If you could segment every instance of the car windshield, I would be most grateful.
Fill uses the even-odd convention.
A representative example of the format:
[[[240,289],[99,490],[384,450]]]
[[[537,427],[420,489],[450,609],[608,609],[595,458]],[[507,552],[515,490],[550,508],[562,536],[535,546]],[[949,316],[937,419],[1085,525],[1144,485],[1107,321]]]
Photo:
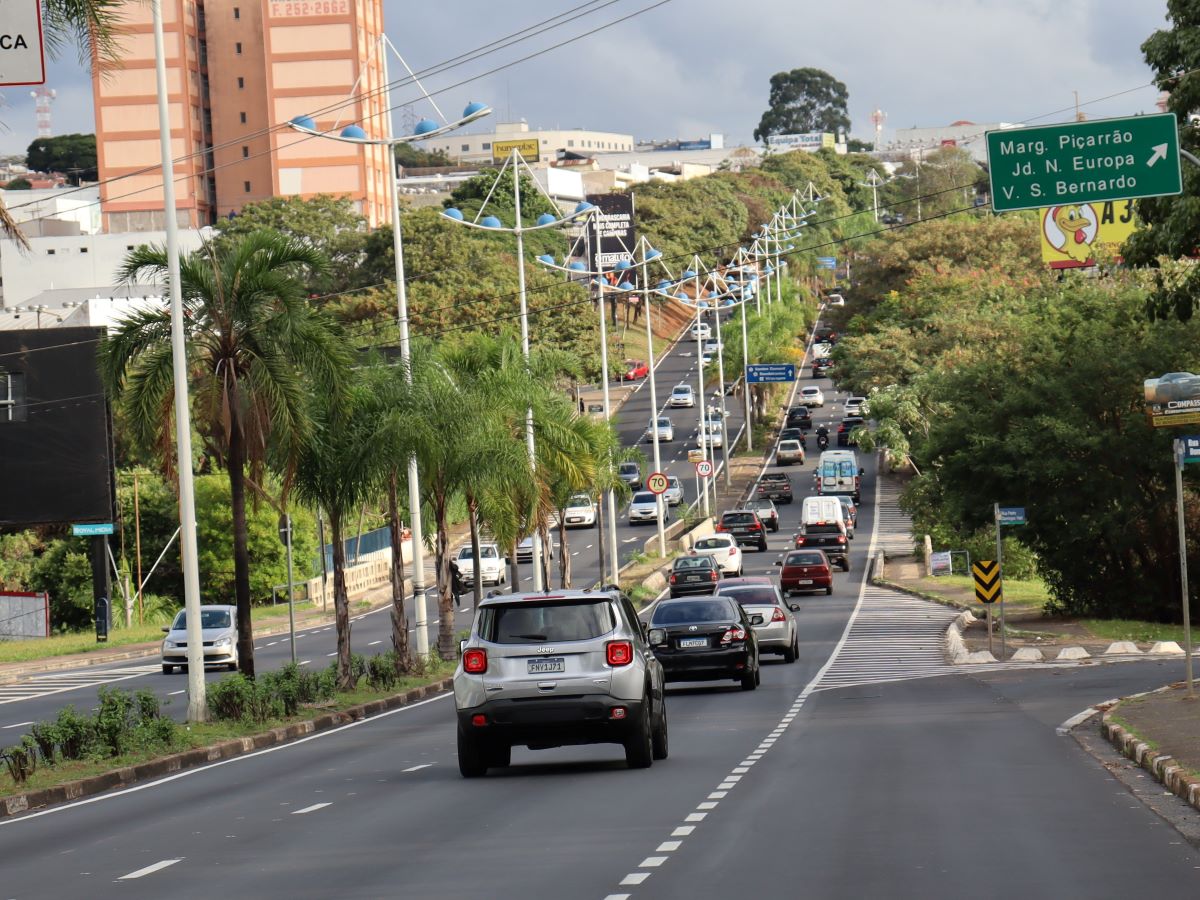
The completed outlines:
[[[758,605],[780,605],[781,601],[775,588],[771,586],[735,586],[721,589],[720,594],[731,598],[743,606]]]
[[[694,545],[695,550],[722,549],[728,548],[732,544],[729,538],[725,538],[714,536],[700,539]]]
[[[819,393],[819,389],[814,387],[807,387],[802,390],[801,394],[808,396],[814,396]]]
[[[691,388],[686,386],[677,386],[673,389],[672,393],[678,395],[685,395],[691,393]]]
[[[665,417],[657,419],[657,426],[661,428],[667,428],[671,426],[671,420]]]
[[[638,474],[640,471],[636,463],[622,463],[619,470],[621,474]]]
[[[571,498],[568,503],[568,508],[586,507],[591,506],[592,502],[590,498],[583,496],[577,496]]]
[[[494,559],[499,557],[495,546],[480,546],[480,551],[479,555],[481,559]],[[473,559],[473,553],[469,544],[460,549],[458,559]]]
[[[822,565],[824,562],[820,553],[808,552],[810,553],[793,553],[788,555],[785,560],[785,566],[803,566]]]
[[[201,629],[229,628],[232,624],[232,618],[228,610],[211,610],[201,609]],[[186,611],[179,611],[172,625],[173,630],[184,630],[186,626]]]
[[[686,557],[679,557],[673,562],[673,570],[696,569],[708,569],[712,567],[712,562],[707,556],[688,556]]]
[[[681,480],[676,476],[668,476],[668,481],[671,488],[681,488],[682,486]]]
[[[613,614],[608,601],[581,600],[573,601],[525,602],[484,607],[480,612],[479,634],[483,639],[494,643],[509,644],[578,641],[595,639],[611,632],[615,626]]]
[[[730,601],[723,599],[708,600],[683,600],[660,603],[656,608],[651,621],[652,625],[666,626],[682,624],[715,623],[732,621],[736,618]]]
[[[635,504],[651,504],[655,503],[655,496],[654,492],[644,491],[634,495],[632,502]]]

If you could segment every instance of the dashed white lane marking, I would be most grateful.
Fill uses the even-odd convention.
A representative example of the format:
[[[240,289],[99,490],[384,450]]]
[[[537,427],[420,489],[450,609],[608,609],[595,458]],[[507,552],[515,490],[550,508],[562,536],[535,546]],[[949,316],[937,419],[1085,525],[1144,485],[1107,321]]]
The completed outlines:
[[[370,646],[374,646],[379,644],[382,643],[382,640],[377,640],[372,642],[371,642],[367,645]]]
[[[422,764],[410,767],[403,770],[402,769],[402,773],[410,773],[418,771],[432,766],[434,763],[429,763],[427,764]]]
[[[322,802],[297,810],[291,812],[291,815],[301,815],[313,812],[332,805],[332,802]]]
[[[327,653],[326,656],[327,658],[334,657],[337,655],[337,651],[333,651],[335,652]]]
[[[32,721],[27,721],[25,722],[17,723],[9,725],[3,726],[3,729],[10,729],[22,727],[34,724]]]
[[[180,695],[186,693],[186,689],[170,692],[169,692],[168,696],[175,696]]]
[[[311,662],[311,660],[304,660],[299,663],[299,665],[309,665]]]
[[[135,871],[119,877],[117,880],[128,880],[137,879],[169,867],[180,862],[184,858],[175,858],[171,859],[165,859]]]
[[[816,690],[845,647],[862,607],[867,584],[865,579],[860,586],[857,602],[838,641],[826,662],[783,714],[779,722],[759,743],[752,754],[742,759],[709,795],[709,799],[698,804],[695,810],[684,817],[685,824],[676,827],[671,833],[671,838],[686,838],[718,807],[718,800],[723,799],[753,768],[787,731],[811,694]],[[637,886],[645,881],[670,858],[666,856],[645,857],[637,867],[639,871],[630,872],[619,882],[619,886]],[[681,846],[682,840],[660,844],[657,853],[673,852]],[[876,518],[868,552],[868,559],[874,555],[878,533],[878,522]],[[875,497],[878,506],[879,484],[877,479]],[[608,895],[607,900],[620,895]]]

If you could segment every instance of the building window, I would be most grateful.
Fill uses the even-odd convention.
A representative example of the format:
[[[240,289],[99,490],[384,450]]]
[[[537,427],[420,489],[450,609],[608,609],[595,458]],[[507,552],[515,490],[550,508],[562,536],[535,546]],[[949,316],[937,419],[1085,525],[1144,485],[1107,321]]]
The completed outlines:
[[[461,147],[461,152],[469,152],[470,148],[470,144],[462,144]]]
[[[78,250],[81,254],[85,254],[89,252],[89,249],[86,247],[82,247]]]
[[[541,144],[543,145],[547,145],[548,143],[548,139],[541,139]]]
[[[49,249],[46,251],[48,256],[49,255],[54,255],[56,254],[56,250],[54,249]]]
[[[241,124],[247,124],[247,114],[244,112],[240,112],[240,120]]]
[[[250,154],[249,155],[249,150],[248,146],[242,145],[242,152],[243,158],[248,158]]]
[[[574,140],[568,140],[567,143],[568,147],[573,147],[576,145],[575,144]]]
[[[239,76],[237,79],[237,86],[240,90],[244,88],[244,77]]]
[[[233,19],[240,19],[240,8],[236,7],[233,7]]]
[[[251,181],[244,181],[244,192],[248,193],[251,192]]]
[[[24,375],[20,373],[0,371],[0,422],[25,421],[24,384]]]
[[[235,42],[235,52],[238,56],[242,54],[242,42]]]
[[[492,146],[490,142],[485,142],[483,143],[482,144],[482,149],[485,150],[490,150]]]

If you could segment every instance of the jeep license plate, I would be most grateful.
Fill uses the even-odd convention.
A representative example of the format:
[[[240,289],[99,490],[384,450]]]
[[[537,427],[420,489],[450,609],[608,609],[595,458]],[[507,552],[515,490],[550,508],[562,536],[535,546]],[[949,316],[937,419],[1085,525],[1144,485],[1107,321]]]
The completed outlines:
[[[538,674],[561,673],[565,673],[565,658],[546,658],[542,659],[529,659],[527,662],[528,674]]]
[[[681,638],[678,645],[681,649],[698,648],[707,647],[708,643],[707,638],[699,637],[701,638]]]

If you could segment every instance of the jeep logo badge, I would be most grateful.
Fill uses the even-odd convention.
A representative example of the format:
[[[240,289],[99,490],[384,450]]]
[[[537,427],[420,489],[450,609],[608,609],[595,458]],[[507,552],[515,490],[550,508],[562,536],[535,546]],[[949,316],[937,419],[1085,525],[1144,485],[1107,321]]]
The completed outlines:
[[[549,654],[554,652],[554,647],[538,647],[535,652],[539,654]]]

